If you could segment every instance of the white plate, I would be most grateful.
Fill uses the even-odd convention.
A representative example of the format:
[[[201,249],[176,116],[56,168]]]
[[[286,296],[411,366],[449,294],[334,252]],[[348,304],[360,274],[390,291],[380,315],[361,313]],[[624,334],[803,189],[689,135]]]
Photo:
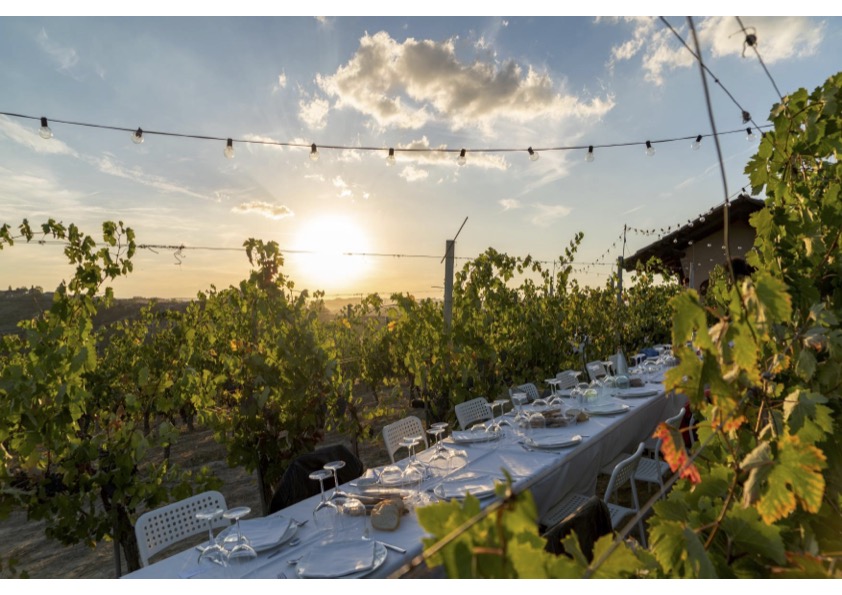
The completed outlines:
[[[487,442],[496,440],[500,438],[502,434],[501,432],[474,432],[470,431],[452,431],[452,437],[453,441],[460,444],[465,444]]]
[[[585,407],[585,411],[591,415],[611,415],[619,413],[624,413],[630,410],[629,405],[622,403],[607,403],[600,405],[593,405]]]
[[[660,391],[657,389],[645,387],[631,387],[628,389],[623,389],[618,392],[617,397],[622,398],[639,398],[657,395]]]
[[[319,569],[317,575],[311,576],[308,572],[311,563],[318,567],[324,566],[333,558],[332,553],[338,548],[344,548],[357,543],[364,545],[371,543],[360,540],[352,540],[343,542],[330,542],[313,545],[314,548],[323,548],[319,550],[312,549],[305,554],[298,563],[296,571],[299,578],[341,578],[345,579],[362,578],[379,568],[385,561],[387,557],[387,549],[379,542],[374,541],[373,560],[372,566],[355,572],[333,573],[328,570]]]
[[[241,531],[250,541],[256,552],[261,552],[271,549],[288,541],[297,533],[298,525],[287,518],[282,516],[240,520]],[[232,525],[221,532],[217,538],[223,538],[232,532],[236,532],[236,525]]]
[[[444,481],[435,487],[433,493],[440,498],[447,500],[454,499],[463,499],[469,494],[479,499],[486,498],[495,495],[495,482],[496,478],[492,476],[469,472],[451,479]]]
[[[581,435],[577,435],[570,437],[556,437],[558,436],[540,437],[535,440],[528,438],[525,440],[525,444],[530,447],[540,449],[554,449],[567,447],[576,445],[581,443],[582,439]]]

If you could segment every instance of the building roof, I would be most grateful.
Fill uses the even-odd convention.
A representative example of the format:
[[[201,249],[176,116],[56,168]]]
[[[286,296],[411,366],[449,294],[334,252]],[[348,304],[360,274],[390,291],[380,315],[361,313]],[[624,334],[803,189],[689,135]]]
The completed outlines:
[[[628,271],[634,270],[638,262],[647,262],[652,256],[657,257],[671,270],[681,274],[681,264],[680,260],[686,253],[688,242],[696,242],[708,237],[723,227],[723,221],[724,203],[704,215],[694,220],[643,248],[624,260],[624,268]],[[740,194],[734,201],[730,202],[729,216],[730,222],[742,221],[748,222],[749,215],[763,208],[766,203],[762,200],[752,198],[745,194]]]

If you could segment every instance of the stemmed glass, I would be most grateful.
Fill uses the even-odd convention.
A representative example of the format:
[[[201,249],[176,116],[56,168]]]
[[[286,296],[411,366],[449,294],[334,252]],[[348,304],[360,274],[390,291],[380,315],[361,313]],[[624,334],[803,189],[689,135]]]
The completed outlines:
[[[331,472],[325,469],[321,469],[310,473],[309,478],[320,482],[320,489],[321,497],[320,501],[313,510],[313,514],[314,522],[317,528],[322,531],[329,531],[334,528],[339,511],[336,503],[327,500],[324,489],[324,480],[331,477]]]
[[[524,411],[523,406],[526,402],[528,398],[525,393],[514,393],[512,396],[512,400],[515,406],[516,412],[515,419],[514,417],[516,431],[521,438],[525,437],[527,429],[529,426],[529,417],[528,413]]]
[[[333,492],[329,498],[329,500],[333,500],[339,497],[348,495],[339,489],[338,476],[337,471],[345,466],[345,461],[337,460],[328,463],[324,465],[324,469],[332,472],[334,481],[334,487]]]
[[[434,427],[439,424],[436,424],[426,431],[436,438],[436,444],[429,463],[432,470],[443,476],[447,474],[449,470],[449,452],[441,443],[441,436],[445,430],[444,426]]]
[[[246,558],[253,558],[257,557],[257,553],[252,547],[248,538],[242,534],[240,523],[240,519],[251,512],[249,507],[242,506],[228,510],[223,513],[223,518],[236,521],[236,536],[230,535],[223,541],[228,544],[234,544],[232,548],[227,551],[227,559]]]
[[[198,560],[200,564],[207,561],[224,566],[226,565],[226,551],[224,547],[216,541],[213,535],[213,526],[215,521],[222,517],[224,511],[220,508],[216,508],[196,513],[195,517],[199,520],[205,520],[208,524],[208,530],[209,540],[207,546],[202,548]]]

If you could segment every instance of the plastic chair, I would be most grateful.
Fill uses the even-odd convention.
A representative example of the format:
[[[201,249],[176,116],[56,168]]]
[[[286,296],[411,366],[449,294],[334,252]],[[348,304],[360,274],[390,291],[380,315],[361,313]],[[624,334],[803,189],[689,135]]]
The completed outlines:
[[[591,381],[602,378],[608,375],[607,371],[603,362],[599,360],[593,361],[586,364],[586,368]]]
[[[207,491],[142,514],[135,523],[135,530],[141,567],[146,567],[151,557],[173,544],[192,536],[207,533],[208,529],[207,521],[199,520],[195,517],[196,513],[218,508],[228,509],[224,497],[219,491]],[[214,528],[229,526],[230,521],[221,517],[213,524]]]
[[[455,405],[455,412],[461,429],[465,430],[475,423],[482,422],[492,419],[492,415],[486,399],[482,397],[480,397]]]
[[[339,444],[322,448],[293,459],[278,483],[269,506],[269,514],[273,513],[321,492],[318,482],[308,478],[313,471],[323,469],[324,465],[332,461],[341,460],[347,464],[337,472],[340,484],[349,482],[361,476],[365,470],[363,463],[344,445]],[[331,487],[332,479],[325,482],[325,489]]]
[[[560,382],[558,385],[559,390],[566,390],[574,388],[578,384],[578,380],[577,373],[571,370],[566,370],[558,373],[556,377]]]
[[[527,383],[516,386],[511,392],[522,392],[527,394],[529,402],[531,402],[537,399],[541,398],[538,390],[534,383]]]
[[[395,461],[394,453],[401,448],[400,442],[402,438],[412,436],[422,436],[424,443],[426,449],[429,443],[421,420],[415,416],[409,416],[387,425],[383,428],[382,432],[387,452],[393,464]]]

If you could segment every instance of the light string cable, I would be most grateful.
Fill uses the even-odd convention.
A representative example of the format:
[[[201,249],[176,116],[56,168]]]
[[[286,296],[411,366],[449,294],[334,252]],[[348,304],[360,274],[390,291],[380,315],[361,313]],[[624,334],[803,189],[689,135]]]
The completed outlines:
[[[745,27],[740,17],[736,15],[736,19],[740,27],[742,32],[745,36],[745,45],[753,49],[758,60],[776,92],[780,100],[783,101],[783,97],[774,79],[765,64],[761,56],[757,47],[758,41],[755,28],[753,27]],[[747,29],[752,29],[753,33],[749,33]]]
[[[743,123],[751,122],[759,131],[770,126],[761,126],[754,120],[749,111],[744,108],[724,85],[718,77],[704,64],[698,52],[698,46],[695,52],[665,18],[666,17],[660,16],[659,19],[674,35],[698,62],[703,70],[709,74],[714,81],[726,94],[741,112]]]
[[[234,157],[233,144],[262,145],[309,149],[311,158],[318,159],[318,149],[388,153],[393,158],[394,153],[459,154],[458,164],[465,164],[469,153],[528,153],[532,158],[540,152],[553,152],[585,150],[592,156],[594,149],[615,148],[670,143],[698,139],[697,135],[689,135],[641,141],[614,142],[592,145],[565,145],[529,148],[498,148],[492,147],[475,149],[438,147],[385,147],[279,141],[248,138],[236,138],[165,131],[156,131],[109,125],[33,116],[12,112],[0,111],[0,115],[42,122],[42,127],[46,127],[48,123],[58,123],[68,125],[132,133],[133,140],[154,135],[227,143],[224,152],[227,157]],[[718,133],[724,135],[745,133],[745,129],[736,129]],[[53,132],[49,131],[44,138],[51,138]],[[762,127],[754,124],[759,129],[772,127],[768,125]]]

